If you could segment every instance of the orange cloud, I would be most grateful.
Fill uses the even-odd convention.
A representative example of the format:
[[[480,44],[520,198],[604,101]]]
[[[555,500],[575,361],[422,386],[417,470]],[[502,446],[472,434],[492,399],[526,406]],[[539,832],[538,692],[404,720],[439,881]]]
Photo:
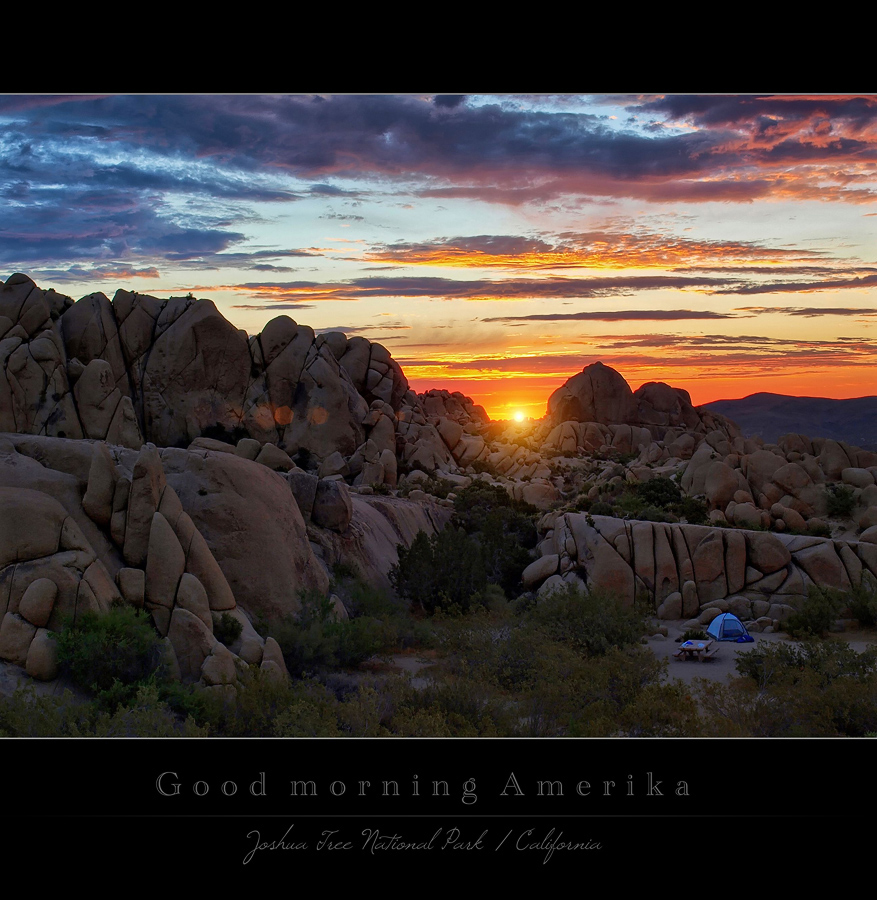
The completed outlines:
[[[668,268],[705,263],[718,270],[723,264],[756,261],[763,263],[787,264],[791,262],[811,262],[824,256],[820,251],[763,247],[755,243],[699,240],[648,233],[597,231],[588,233],[563,233],[553,237],[536,238],[496,235],[485,235],[440,239],[430,242],[379,245],[366,252],[365,257],[369,261],[421,266],[522,268],[527,269],[586,268]]]

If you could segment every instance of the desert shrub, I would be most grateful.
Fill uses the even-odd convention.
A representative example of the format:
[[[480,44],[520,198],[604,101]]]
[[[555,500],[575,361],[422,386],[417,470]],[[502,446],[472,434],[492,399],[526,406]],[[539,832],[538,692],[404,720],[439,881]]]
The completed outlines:
[[[272,735],[279,737],[337,737],[342,736],[338,715],[338,702],[334,694],[323,685],[312,681],[304,681],[292,684],[273,720]]]
[[[759,647],[738,656],[737,669],[744,677],[727,686],[714,686],[702,689],[700,699],[710,722],[709,733],[727,736],[804,736],[863,735],[877,725],[877,649],[858,654],[845,642],[809,640],[799,644],[777,643]]]
[[[613,513],[617,514],[621,513],[632,518],[639,518],[641,512],[646,505],[640,496],[634,490],[630,489],[625,491],[615,498]]]
[[[153,683],[144,683],[137,686],[134,696],[122,704],[117,705],[112,713],[103,710],[95,719],[92,732],[95,737],[204,737],[209,735],[210,729],[205,725],[199,726],[190,715],[184,719],[176,714],[163,697],[163,686]]]
[[[597,501],[592,503],[588,511],[590,515],[615,516],[615,510],[612,505],[602,500]]]
[[[476,474],[480,474],[487,473],[495,478],[498,474],[495,466],[486,460],[476,460],[471,463],[471,467]]]
[[[657,507],[649,505],[642,508],[636,518],[643,521],[656,522],[670,522],[675,520],[672,515]]]
[[[834,483],[826,486],[826,502],[828,515],[834,517],[846,518],[852,515],[855,504],[854,490],[849,486],[844,484]]]
[[[680,502],[682,498],[681,490],[676,482],[667,477],[657,476],[634,486],[636,494],[648,505],[664,509],[668,509],[675,504]]]
[[[831,537],[831,528],[823,521],[816,519],[807,523],[807,527],[805,533],[808,535],[818,537]]]
[[[298,681],[277,678],[254,666],[248,672],[240,673],[236,692],[233,697],[206,691],[194,691],[196,696],[192,715],[199,725],[210,727],[211,735],[229,737],[269,737],[276,735],[276,720],[297,703],[311,702],[318,707],[322,704],[334,705],[334,695],[322,686],[308,680]]]
[[[843,641],[822,641],[810,639],[799,644],[781,642],[760,644],[749,652],[738,654],[736,668],[741,675],[751,678],[762,688],[784,681],[794,684],[802,677],[801,673],[808,670],[815,673],[820,687],[825,688],[837,678],[849,677],[860,680],[872,674],[877,664],[877,649],[871,649],[859,654]]]
[[[700,629],[687,629],[677,640],[677,642],[684,642],[690,640],[705,640],[709,639],[709,635],[704,631]]]
[[[514,717],[507,700],[496,695],[484,681],[463,676],[428,682],[425,686],[416,689],[400,681],[391,686],[392,713],[385,726],[388,733],[399,736],[478,737],[494,737],[513,733]]]
[[[847,602],[853,617],[859,621],[861,625],[870,626],[877,625],[877,589],[863,580],[847,594]]]
[[[161,640],[152,625],[148,613],[128,606],[115,605],[105,615],[92,612],[80,613],[74,622],[68,618],[57,637],[58,659],[62,671],[76,684],[95,693],[110,691],[115,699],[122,700],[123,689],[133,695],[137,685],[156,675],[160,667],[162,649]]]
[[[96,703],[84,703],[77,700],[69,689],[59,696],[47,695],[38,696],[32,686],[17,690],[12,696],[0,698],[0,737],[206,737],[210,729],[197,725],[191,717],[184,719],[177,715],[162,698],[159,688],[152,684],[141,684],[136,689],[128,706],[120,706],[113,712],[101,711]]]
[[[236,618],[227,612],[223,612],[220,616],[214,614],[213,623],[213,631],[214,637],[223,644],[228,646],[234,643],[241,635],[243,628],[242,623]]]
[[[690,524],[706,524],[708,520],[708,511],[706,503],[702,500],[691,496],[685,496],[676,505],[674,510],[678,516],[682,517]]]
[[[699,707],[686,685],[677,681],[670,684],[651,683],[644,686],[622,710],[619,720],[622,732],[628,737],[676,737],[697,736],[703,733]]]
[[[392,585],[400,597],[429,614],[434,613],[437,609],[455,606],[464,611],[470,607],[473,596],[482,592],[488,583],[480,544],[462,529],[449,527],[431,537],[420,531],[409,549],[398,544],[399,563],[391,568],[389,576]]]
[[[576,585],[567,585],[565,590],[556,591],[533,607],[528,616],[529,621],[544,630],[554,641],[566,644],[583,656],[602,656],[614,648],[621,648],[637,643],[643,635],[644,625],[642,610],[637,607],[624,606],[612,593],[600,590],[592,590],[586,594],[577,589]]]
[[[38,695],[33,685],[19,689],[9,696],[0,696],[0,737],[23,737],[82,736],[91,733],[96,715],[94,704],[80,702],[68,688],[61,696]]]
[[[440,499],[445,499],[450,492],[453,492],[455,486],[450,482],[445,479],[437,478],[430,476],[425,479],[414,482],[406,480],[399,489],[400,496],[406,497],[414,490],[420,490],[435,496]]]
[[[807,597],[785,623],[784,628],[790,635],[798,637],[820,636],[829,630],[846,604],[844,595],[837,591],[813,585],[809,588]]]
[[[300,609],[296,614],[268,625],[268,631],[281,647],[288,670],[295,676],[317,673],[336,667],[354,667],[377,653],[392,642],[394,631],[379,620],[370,616],[363,616],[340,622],[329,599],[314,590],[299,593]]]
[[[469,534],[483,529],[485,521],[490,514],[502,509],[510,510],[526,518],[538,515],[538,510],[530,504],[514,500],[504,488],[494,485],[488,485],[481,482],[476,482],[457,492],[454,502],[455,522]]]

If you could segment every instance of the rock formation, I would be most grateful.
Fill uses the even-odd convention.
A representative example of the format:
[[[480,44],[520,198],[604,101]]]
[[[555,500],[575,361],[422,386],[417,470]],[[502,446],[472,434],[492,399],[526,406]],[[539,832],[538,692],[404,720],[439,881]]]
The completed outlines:
[[[660,619],[689,619],[691,625],[706,625],[721,612],[731,611],[747,623],[749,630],[777,629],[814,585],[846,591],[863,582],[877,591],[877,532],[859,541],[837,541],[805,535],[780,534],[679,524],[655,523],[573,513],[550,513],[539,522],[543,537],[539,547],[540,557],[523,572],[524,584],[544,594],[568,582],[581,582],[613,592],[630,605],[639,597],[650,604]]]
[[[686,392],[654,381],[633,392],[618,372],[599,362],[587,367],[550,396],[546,418],[534,424],[491,423],[482,408],[460,393],[434,389],[417,395],[384,346],[337,332],[320,335],[282,315],[253,337],[233,327],[209,301],[188,297],[163,300],[122,290],[74,301],[16,274],[0,287],[0,658],[22,666],[37,679],[57,675],[53,636],[63,621],[122,602],[149,611],[179,677],[227,693],[244,667],[257,664],[278,677],[284,673],[281,649],[253,626],[295,613],[300,590],[328,591],[332,566],[353,568],[374,585],[389,589],[388,571],[421,530],[431,535],[448,524],[455,494],[478,479],[542,510],[540,555],[522,573],[523,586],[543,592],[570,581],[608,588],[629,601],[648,596],[659,616],[700,621],[727,608],[760,627],[776,627],[812,584],[845,589],[862,582],[877,584],[877,454],[833,440],[786,433],[774,444],[744,437],[731,420],[692,405]],[[672,479],[686,497],[702,500],[711,525],[633,520],[577,512],[657,478]],[[239,621],[243,631],[227,646],[216,638],[213,626],[224,613]]]

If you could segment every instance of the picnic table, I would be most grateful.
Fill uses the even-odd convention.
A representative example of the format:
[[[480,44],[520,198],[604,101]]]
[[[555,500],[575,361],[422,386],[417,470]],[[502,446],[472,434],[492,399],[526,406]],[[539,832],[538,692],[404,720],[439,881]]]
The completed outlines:
[[[681,644],[674,657],[688,660],[697,659],[700,661],[711,659],[717,654],[719,648],[710,649],[713,643],[713,640],[687,640]]]

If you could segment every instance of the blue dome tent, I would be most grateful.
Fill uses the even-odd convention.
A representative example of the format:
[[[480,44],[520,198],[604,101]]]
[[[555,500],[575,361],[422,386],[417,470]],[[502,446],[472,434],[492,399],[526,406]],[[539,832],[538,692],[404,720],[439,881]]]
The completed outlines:
[[[707,629],[707,633],[713,638],[718,641],[754,642],[753,638],[749,635],[745,627],[738,617],[731,613],[723,613],[714,618]]]

